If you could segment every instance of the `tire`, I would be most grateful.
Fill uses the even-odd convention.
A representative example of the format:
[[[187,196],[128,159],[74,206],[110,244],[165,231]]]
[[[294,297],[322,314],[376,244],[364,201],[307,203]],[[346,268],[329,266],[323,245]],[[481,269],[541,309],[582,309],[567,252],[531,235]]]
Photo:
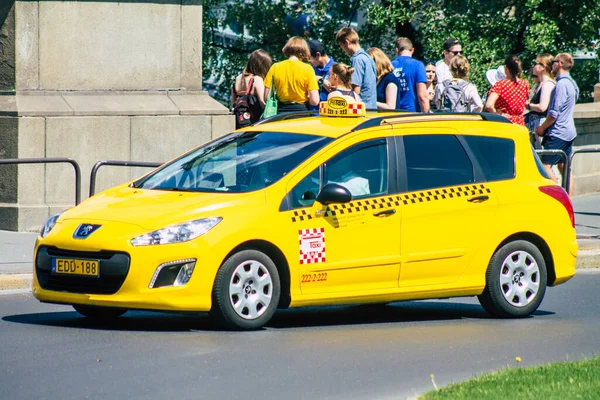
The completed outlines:
[[[93,306],[77,305],[73,305],[73,308],[80,314],[88,318],[96,320],[110,320],[115,319],[119,317],[128,311],[125,309]]]
[[[518,240],[506,244],[496,251],[491,259],[486,272],[486,284],[484,292],[478,298],[480,303],[486,311],[495,316],[503,318],[521,318],[526,317],[535,312],[541,303],[545,294],[547,283],[547,271],[544,258],[538,248],[530,242],[522,240]]]
[[[211,311],[211,315],[222,328],[233,330],[254,330],[259,329],[269,322],[276,310],[280,296],[280,281],[277,268],[272,260],[262,252],[254,250],[243,250],[232,255],[224,262],[217,273],[212,294],[213,305]]]

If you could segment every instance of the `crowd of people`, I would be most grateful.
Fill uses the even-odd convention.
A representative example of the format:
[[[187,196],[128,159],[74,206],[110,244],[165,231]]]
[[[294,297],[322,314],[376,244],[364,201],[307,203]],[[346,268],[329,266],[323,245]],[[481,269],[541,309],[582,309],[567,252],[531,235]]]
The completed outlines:
[[[397,38],[395,44],[396,57],[392,60],[379,48],[373,47],[365,50],[361,47],[358,33],[350,27],[344,27],[336,34],[336,42],[350,58],[350,64],[338,63],[329,55],[321,42],[317,40],[306,41],[302,36],[291,37],[283,48],[284,61],[273,63],[269,54],[259,49],[251,53],[244,71],[234,79],[231,94],[232,107],[241,95],[250,95],[256,98],[256,112],[251,113],[252,122],[258,121],[269,96],[274,91],[277,104],[277,113],[317,109],[320,102],[333,97],[342,97],[349,102],[363,102],[367,109],[389,109],[413,112],[489,112],[502,115],[513,123],[525,126],[530,130],[532,144],[537,148],[563,150],[569,157],[576,134],[573,111],[580,92],[570,73],[574,63],[572,56],[567,53],[538,55],[530,71],[535,84],[532,89],[524,77],[523,61],[515,55],[508,55],[502,66],[487,71],[486,77],[492,87],[482,97],[474,84],[469,81],[470,65],[457,38],[449,38],[443,44],[442,59],[436,62],[422,62],[413,58],[414,48],[410,39],[403,37]],[[556,179],[552,166],[556,165],[562,175],[564,166],[559,155],[542,156],[542,161],[550,177]]]

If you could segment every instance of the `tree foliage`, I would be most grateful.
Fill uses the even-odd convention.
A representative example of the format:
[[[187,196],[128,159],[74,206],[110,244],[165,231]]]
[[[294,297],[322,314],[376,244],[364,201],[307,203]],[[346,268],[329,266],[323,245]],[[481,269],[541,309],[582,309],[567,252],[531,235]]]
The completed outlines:
[[[335,34],[341,26],[349,25],[360,14],[357,27],[363,47],[381,47],[392,59],[394,55],[394,41],[397,36],[407,36],[414,42],[416,50],[415,57],[421,59],[440,60],[444,40],[449,37],[459,38],[471,65],[471,79],[483,93],[490,87],[484,77],[486,69],[500,67],[508,54],[517,54],[523,61],[524,70],[528,72],[536,55],[543,53],[555,54],[562,52],[578,53],[591,51],[600,34],[600,2],[585,0],[390,0],[371,1],[367,0],[341,0],[337,1],[315,0],[304,7],[311,15],[311,37],[322,41],[328,51],[337,61],[349,63],[349,59],[335,42]],[[220,0],[205,0],[204,5],[204,77],[218,76],[214,95],[221,100],[227,96],[233,78],[243,69],[248,54],[255,49],[264,48],[276,60],[282,60],[282,47],[292,33],[285,17],[293,14],[292,3],[281,0],[255,0],[244,2],[231,2]],[[592,86],[599,81],[600,50],[594,60],[577,61],[573,73],[582,91],[581,101],[591,101]],[[229,24],[245,27],[246,35],[228,43],[219,40],[219,28]]]

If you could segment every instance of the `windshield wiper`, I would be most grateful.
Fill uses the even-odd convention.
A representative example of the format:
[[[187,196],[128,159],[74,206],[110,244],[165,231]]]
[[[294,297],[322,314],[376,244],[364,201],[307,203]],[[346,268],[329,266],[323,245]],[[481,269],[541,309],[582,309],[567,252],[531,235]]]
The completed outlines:
[[[197,192],[197,190],[191,188],[187,188],[167,187],[155,187],[150,189],[151,190],[173,191],[184,192]]]

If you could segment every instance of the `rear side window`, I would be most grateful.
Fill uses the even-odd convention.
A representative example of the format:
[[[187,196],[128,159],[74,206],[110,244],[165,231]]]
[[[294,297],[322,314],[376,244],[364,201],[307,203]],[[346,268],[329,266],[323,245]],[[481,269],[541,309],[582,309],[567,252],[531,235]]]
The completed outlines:
[[[483,171],[486,181],[512,180],[515,176],[515,146],[514,141],[510,139],[478,136],[462,136],[473,152]]]
[[[407,187],[408,191],[415,191],[434,188],[467,184],[474,182],[474,173],[472,164],[462,145],[454,135],[416,135],[403,137],[406,157]]]
[[[547,179],[552,179],[544,167],[537,153],[533,147],[531,147],[531,148],[536,165],[537,168],[541,176],[542,176]]]

